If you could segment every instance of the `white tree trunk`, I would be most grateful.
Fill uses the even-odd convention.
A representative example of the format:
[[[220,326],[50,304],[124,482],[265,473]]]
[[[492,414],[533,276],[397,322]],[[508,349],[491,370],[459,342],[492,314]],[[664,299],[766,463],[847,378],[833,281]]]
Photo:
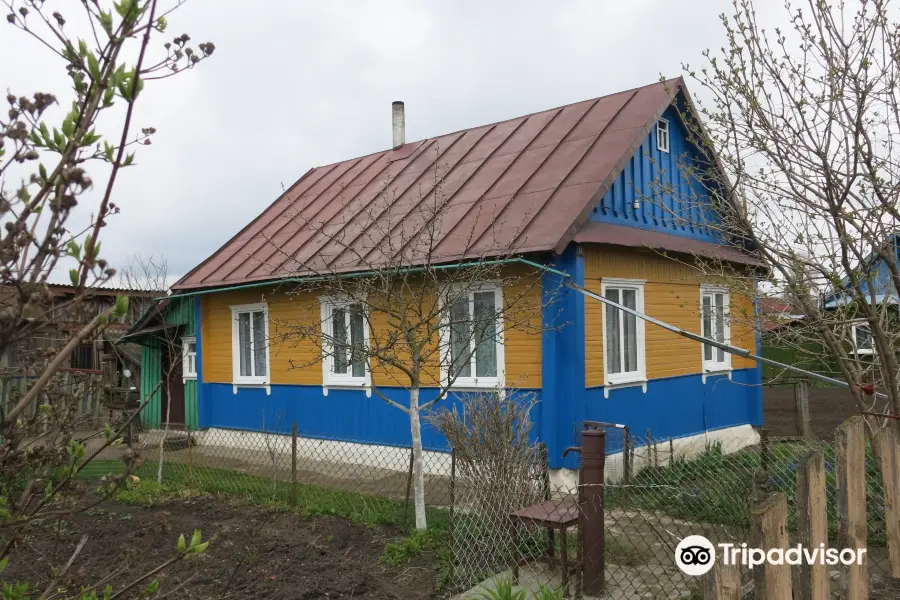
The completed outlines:
[[[416,525],[416,529],[421,530],[427,529],[425,505],[424,461],[419,406],[419,387],[410,389],[410,422],[412,438],[413,462],[414,494]]]

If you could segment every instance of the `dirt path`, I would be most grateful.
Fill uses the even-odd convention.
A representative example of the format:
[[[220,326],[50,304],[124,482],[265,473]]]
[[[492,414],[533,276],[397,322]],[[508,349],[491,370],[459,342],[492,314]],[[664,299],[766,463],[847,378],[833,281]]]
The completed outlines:
[[[379,562],[386,543],[401,537],[397,531],[387,527],[371,528],[340,519],[327,517],[301,518],[293,514],[234,504],[216,497],[201,497],[148,508],[109,503],[62,523],[58,548],[54,543],[56,524],[34,526],[31,538],[14,552],[4,576],[5,581],[25,580],[46,586],[50,564],[64,563],[84,533],[90,537],[65,583],[72,586],[95,581],[118,568],[124,569],[114,586],[115,590],[173,556],[179,533],[189,536],[196,527],[211,544],[202,556],[175,564],[159,577],[162,591],[174,598],[356,598],[381,599],[434,597],[435,573],[430,556],[421,556],[396,569]],[[142,586],[130,597],[138,597]]]

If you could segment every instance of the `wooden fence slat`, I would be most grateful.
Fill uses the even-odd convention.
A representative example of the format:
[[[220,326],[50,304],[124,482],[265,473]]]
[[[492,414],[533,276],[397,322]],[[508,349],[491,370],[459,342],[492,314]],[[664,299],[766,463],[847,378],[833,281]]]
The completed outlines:
[[[767,551],[774,548],[788,549],[787,523],[788,515],[787,499],[783,492],[773,494],[753,507],[751,514],[751,548],[759,548]],[[766,562],[753,568],[754,590],[754,599],[759,600],[792,600],[791,566],[786,563],[775,565]]]
[[[900,579],[900,435],[892,426],[880,431],[876,441],[879,447],[880,463],[883,486],[884,517],[891,576]]]
[[[741,600],[741,591],[740,570],[736,564],[726,565],[722,562],[717,562],[709,573],[705,576],[704,587],[704,600]]]
[[[838,548],[866,549],[867,532],[866,509],[865,452],[865,434],[864,423],[861,416],[854,416],[836,429],[835,436],[836,475],[836,498],[838,522]],[[868,596],[868,579],[866,563],[858,564],[854,561],[851,565],[840,565],[840,597],[844,600],[866,600]]]
[[[809,453],[801,462],[797,471],[796,500],[799,540],[803,547],[811,550],[819,548],[821,543],[827,545],[827,502],[824,451],[819,450]],[[828,600],[830,596],[830,584],[826,565],[818,563],[809,566],[804,560],[800,565],[797,583],[798,600]]]

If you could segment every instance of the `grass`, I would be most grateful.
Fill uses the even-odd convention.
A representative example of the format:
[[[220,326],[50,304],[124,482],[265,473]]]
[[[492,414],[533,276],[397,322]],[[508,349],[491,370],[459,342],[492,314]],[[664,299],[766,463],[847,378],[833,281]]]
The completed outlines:
[[[724,455],[720,445],[711,445],[702,454],[691,460],[677,460],[670,466],[648,467],[639,472],[631,481],[632,487],[611,486],[607,488],[606,503],[608,507],[635,508],[661,512],[673,517],[693,521],[750,528],[750,500],[753,493],[754,473],[762,467],[760,453],[747,451]],[[802,460],[810,451],[809,447],[798,444],[775,444],[770,448],[767,482],[768,490],[784,492],[790,507],[789,528],[795,529],[796,472]],[[868,543],[873,546],[885,544],[884,510],[881,477],[871,452],[867,446],[867,513],[869,522]],[[826,466],[826,493],[828,497],[829,536],[835,539],[837,532],[835,464],[834,448],[826,444],[823,448]]]
[[[251,504],[294,508],[307,515],[329,515],[348,519],[365,525],[389,525],[408,530],[413,516],[413,510],[402,501],[353,492],[335,490],[321,486],[298,484],[296,508],[291,504],[291,484],[287,482],[274,482],[270,479],[223,469],[204,467],[188,467],[179,463],[164,463],[162,484],[156,484],[158,463],[148,461],[133,473],[141,479],[139,483],[119,492],[117,500],[128,503],[149,506],[177,498],[205,493],[224,494],[239,498]],[[80,475],[85,479],[97,479],[105,474],[124,472],[120,461],[95,461]],[[444,531],[449,529],[449,512],[440,509],[426,508],[429,527]]]

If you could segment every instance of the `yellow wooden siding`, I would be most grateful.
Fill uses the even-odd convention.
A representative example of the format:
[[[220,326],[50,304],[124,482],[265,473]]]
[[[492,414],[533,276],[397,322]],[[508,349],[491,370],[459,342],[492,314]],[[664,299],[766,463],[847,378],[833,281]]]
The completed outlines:
[[[649,315],[688,331],[701,333],[700,304],[701,284],[709,280],[689,265],[647,250],[586,246],[584,250],[585,264],[585,288],[600,294],[602,278],[646,279],[644,290],[644,310]],[[652,379],[702,373],[702,357],[700,344],[650,324],[645,324],[647,378]],[[595,387],[604,385],[602,313],[603,305],[597,301],[585,300],[586,387]],[[755,336],[752,324],[752,302],[744,295],[732,292],[732,344],[749,349],[755,348]],[[754,361],[733,357],[732,366],[737,369],[754,367]]]
[[[505,357],[506,379],[508,387],[536,389],[542,387],[542,312],[541,308],[542,292],[540,276],[525,276],[520,270],[514,277],[515,283],[504,290],[504,304],[510,307],[506,315],[505,334]]]
[[[202,355],[204,380],[210,382],[231,383],[233,378],[232,357],[232,319],[231,306],[267,302],[269,310],[269,333],[271,340],[269,352],[271,384],[291,384],[322,385],[322,367],[318,359],[319,354],[315,343],[309,340],[300,340],[291,334],[291,325],[298,323],[309,323],[319,319],[318,301],[313,294],[288,294],[282,291],[239,290],[206,295],[202,304]]]
[[[204,380],[209,382],[232,383],[232,321],[231,306],[266,301],[269,308],[270,360],[271,384],[322,385],[322,365],[320,361],[320,346],[316,340],[297,338],[295,323],[302,323],[307,328],[321,319],[318,298],[314,293],[287,293],[281,290],[256,289],[217,293],[204,296],[201,303],[202,319],[202,355]],[[516,283],[504,291],[504,302],[512,307],[507,318],[509,329],[505,331],[505,362],[507,381],[510,386],[525,388],[539,388],[541,384],[541,288],[539,276],[527,277],[518,271],[510,273],[510,280]],[[372,364],[373,383],[378,386],[409,386],[409,378],[402,370],[390,365]],[[422,386],[438,385],[440,374],[436,335],[433,346],[426,354],[427,363],[422,372]],[[370,338],[374,344],[392,331],[384,313],[373,311],[370,315]],[[395,354],[400,361],[409,354],[397,347]]]
[[[731,297],[731,343],[755,353],[756,349],[756,335],[754,309],[752,299],[742,293]],[[732,356],[732,367],[736,369],[751,368],[756,367],[756,362],[750,359]]]

